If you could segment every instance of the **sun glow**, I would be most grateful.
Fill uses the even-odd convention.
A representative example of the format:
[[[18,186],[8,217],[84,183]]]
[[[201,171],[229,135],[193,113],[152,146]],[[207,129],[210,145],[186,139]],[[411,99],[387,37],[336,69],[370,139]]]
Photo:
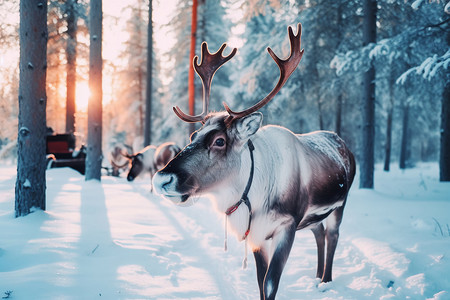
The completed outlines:
[[[89,100],[91,94],[88,83],[87,81],[80,81],[82,82],[77,82],[76,91],[76,107],[78,111],[87,111]]]

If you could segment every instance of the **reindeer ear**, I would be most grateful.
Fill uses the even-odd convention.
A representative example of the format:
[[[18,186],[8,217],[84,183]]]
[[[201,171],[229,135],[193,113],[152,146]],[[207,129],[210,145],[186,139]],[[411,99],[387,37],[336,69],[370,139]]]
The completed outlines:
[[[251,136],[255,134],[260,127],[262,122],[263,115],[259,112],[256,112],[239,119],[235,122],[236,130],[240,139],[247,139]]]

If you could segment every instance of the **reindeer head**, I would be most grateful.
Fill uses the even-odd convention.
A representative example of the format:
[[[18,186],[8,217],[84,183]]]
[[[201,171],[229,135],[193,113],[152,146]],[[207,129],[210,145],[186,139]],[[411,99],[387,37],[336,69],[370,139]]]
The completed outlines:
[[[303,54],[301,47],[301,24],[298,24],[297,34],[295,36],[290,26],[288,30],[291,48],[291,54],[287,59],[283,60],[277,57],[272,50],[268,48],[269,53],[279,67],[280,77],[276,86],[266,97],[253,106],[241,112],[232,111],[227,104],[223,103],[225,111],[217,113],[208,113],[211,83],[215,72],[226,62],[234,56],[237,50],[235,47],[227,57],[222,56],[226,43],[214,54],[209,53],[206,42],[202,43],[202,62],[198,65],[198,56],[194,58],[193,67],[203,82],[203,112],[199,115],[194,116],[185,114],[178,106],[173,108],[177,116],[185,122],[200,122],[204,125],[197,131],[192,134],[190,142],[167,166],[155,174],[153,181],[155,191],[178,204],[186,202],[191,196],[208,192],[228,182],[237,176],[241,162],[241,153],[246,146],[246,141],[257,132],[261,125],[263,115],[257,111],[271,100],[279,92],[299,63]]]

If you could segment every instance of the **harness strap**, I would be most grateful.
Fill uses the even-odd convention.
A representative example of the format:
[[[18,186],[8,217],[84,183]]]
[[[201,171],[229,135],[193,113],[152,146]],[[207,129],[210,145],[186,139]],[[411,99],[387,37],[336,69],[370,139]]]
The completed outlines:
[[[250,151],[251,165],[250,175],[245,189],[239,201],[226,210],[225,214],[228,216],[230,215],[237,210],[242,203],[246,204],[248,208],[249,212],[249,217],[248,226],[246,231],[244,234],[243,239],[245,240],[247,237],[250,231],[251,222],[252,218],[252,211],[251,204],[249,200],[248,195],[253,180],[254,168],[254,159],[253,152],[255,148],[251,140],[247,140],[249,141],[247,143]]]

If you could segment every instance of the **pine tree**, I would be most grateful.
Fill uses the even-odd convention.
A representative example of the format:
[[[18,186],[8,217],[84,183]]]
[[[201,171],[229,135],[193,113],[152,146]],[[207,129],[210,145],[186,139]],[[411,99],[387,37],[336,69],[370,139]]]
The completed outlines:
[[[86,170],[86,180],[96,179],[101,180],[102,148],[102,68],[103,64],[102,59],[102,0],[91,0],[90,5],[90,14],[89,18],[90,34],[90,53],[89,84],[91,95],[88,108],[88,132],[87,147]]]
[[[372,63],[371,65],[364,75],[363,123],[363,130],[361,143],[362,147],[360,166],[360,188],[373,188],[374,184],[373,180],[374,168],[374,155],[375,123],[375,67]],[[363,27],[364,45],[376,42],[376,32],[377,0],[365,0],[364,5],[364,18]]]
[[[441,122],[440,133],[441,131],[440,144],[440,156],[439,160],[440,172],[440,181],[450,181],[450,72],[447,71],[445,75],[445,84],[442,95]],[[446,37],[447,45],[450,49],[450,31],[447,25],[447,32]]]
[[[46,134],[46,78],[47,60],[46,56],[48,31],[47,30],[47,3],[30,0],[20,0],[20,75],[19,100],[18,160],[17,165],[17,177],[15,191],[15,217],[24,216],[30,213],[33,207],[45,210],[46,186],[45,172]]]
[[[145,119],[144,126],[144,146],[150,145],[152,141],[152,104],[153,96],[152,98],[153,80],[153,23],[152,18],[153,12],[152,5],[152,0],[149,0],[148,9],[148,16],[147,39],[147,58],[146,91]]]
[[[66,87],[66,133],[75,133],[75,118],[76,106],[75,101],[76,79],[76,60],[77,30],[77,20],[78,18],[76,8],[77,4],[77,0],[69,0],[66,2],[67,28],[67,33],[66,54],[67,64]]]

